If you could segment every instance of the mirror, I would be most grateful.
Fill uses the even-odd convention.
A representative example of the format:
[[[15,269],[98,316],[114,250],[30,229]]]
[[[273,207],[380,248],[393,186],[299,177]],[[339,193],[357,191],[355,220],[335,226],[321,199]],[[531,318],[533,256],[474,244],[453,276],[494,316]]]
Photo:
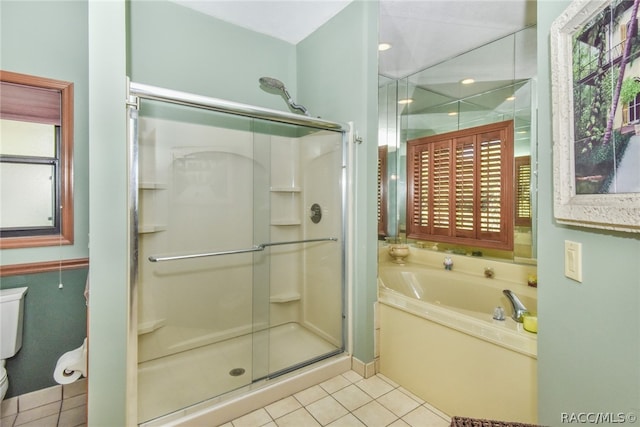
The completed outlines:
[[[530,27],[399,80],[393,80],[380,76],[379,85],[379,141],[381,156],[386,156],[384,171],[379,172],[384,203],[381,210],[386,223],[378,233],[387,240],[406,241],[406,142],[413,139],[508,120],[514,120],[514,165],[530,164],[523,176],[527,176],[516,189],[517,210],[526,210],[530,219],[515,220],[513,251],[489,251],[481,249],[488,256],[531,263],[536,257],[536,133],[536,27]],[[473,252],[477,248],[465,247],[440,245],[440,249],[460,250],[465,253]],[[464,79],[474,79],[471,84]]]

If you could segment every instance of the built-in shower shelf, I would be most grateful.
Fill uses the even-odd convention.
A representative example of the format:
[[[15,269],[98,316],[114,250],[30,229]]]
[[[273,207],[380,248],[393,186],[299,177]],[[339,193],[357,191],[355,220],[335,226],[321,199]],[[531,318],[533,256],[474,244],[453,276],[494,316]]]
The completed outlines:
[[[300,187],[271,187],[270,191],[273,192],[296,193],[298,193],[302,191]]]
[[[138,186],[140,188],[138,189],[147,190],[162,190],[167,188],[167,185],[163,183],[155,182],[140,182]]]
[[[138,229],[138,233],[140,234],[153,233],[164,231],[167,229],[167,225],[139,225]]]
[[[166,319],[156,319],[149,321],[143,322],[138,324],[138,335],[141,335],[153,332],[156,330],[161,328],[166,325]]]
[[[271,221],[271,225],[276,226],[294,226],[301,225],[301,220],[299,219],[283,219],[281,220],[273,220]]]
[[[274,295],[273,294],[270,298],[270,302],[273,303],[286,303],[290,302],[299,301],[301,298],[300,294],[295,292],[290,292],[292,293],[286,293]]]

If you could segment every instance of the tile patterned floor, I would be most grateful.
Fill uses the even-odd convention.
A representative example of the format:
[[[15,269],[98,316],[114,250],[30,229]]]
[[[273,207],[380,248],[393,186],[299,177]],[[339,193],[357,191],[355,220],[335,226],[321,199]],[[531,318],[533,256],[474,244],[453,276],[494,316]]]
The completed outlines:
[[[87,396],[87,383],[85,378],[68,385],[51,387],[4,400],[0,409],[0,427],[75,427],[86,426]]]
[[[381,374],[365,379],[354,371],[350,371],[238,418],[219,427],[314,427],[318,426],[341,427],[449,427],[450,418],[433,408],[422,400]],[[26,410],[8,416],[2,415],[0,426],[41,427],[69,427],[86,425],[86,385],[69,387],[69,391],[64,390],[60,401],[53,389],[22,398],[21,406]],[[8,409],[7,405],[3,405],[3,409]]]
[[[318,426],[341,427],[410,427],[448,427],[451,419],[435,409],[397,384],[380,374],[365,379],[352,370],[340,375],[236,419],[219,427],[314,427]]]

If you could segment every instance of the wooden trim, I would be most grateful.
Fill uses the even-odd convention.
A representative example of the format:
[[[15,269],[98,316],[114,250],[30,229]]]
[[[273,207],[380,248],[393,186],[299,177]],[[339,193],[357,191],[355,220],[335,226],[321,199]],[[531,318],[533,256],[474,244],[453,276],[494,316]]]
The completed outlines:
[[[9,249],[61,245],[71,245],[74,241],[74,214],[73,181],[74,119],[74,84],[70,82],[45,78],[0,70],[0,80],[6,82],[56,90],[60,91],[61,97],[61,136],[59,157],[60,161],[60,204],[61,208],[60,229],[60,234],[50,236],[46,235],[21,237],[10,237],[0,238],[0,249]]]
[[[31,263],[0,266],[0,277],[19,275],[41,273],[57,271],[61,271],[85,268],[89,266],[89,258],[82,258],[78,259],[74,259],[57,261],[51,261]]]

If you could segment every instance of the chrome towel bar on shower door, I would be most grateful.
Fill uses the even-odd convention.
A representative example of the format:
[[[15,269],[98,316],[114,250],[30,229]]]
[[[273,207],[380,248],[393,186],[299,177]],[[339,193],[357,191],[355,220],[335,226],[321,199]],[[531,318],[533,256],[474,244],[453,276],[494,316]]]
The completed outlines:
[[[207,257],[216,256],[237,254],[262,251],[267,247],[293,244],[319,242],[326,241],[338,241],[338,238],[332,237],[325,238],[320,238],[290,241],[277,242],[263,243],[250,248],[233,250],[204,253],[180,255],[174,256],[151,256],[147,259],[151,262],[158,262],[178,260]]]

